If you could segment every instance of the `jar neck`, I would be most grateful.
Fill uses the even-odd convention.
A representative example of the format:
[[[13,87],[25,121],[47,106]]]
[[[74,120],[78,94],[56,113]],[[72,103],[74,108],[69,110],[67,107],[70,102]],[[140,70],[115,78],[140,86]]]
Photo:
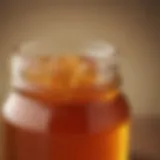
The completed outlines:
[[[46,101],[61,101],[66,102],[73,101],[90,101],[96,99],[110,99],[119,93],[119,76],[116,71],[114,66],[104,61],[102,61],[88,57],[73,56],[65,57],[57,57],[59,58],[45,56],[36,58],[31,57],[27,57],[15,56],[12,61],[12,76],[11,85],[18,91],[29,96],[40,99]]]

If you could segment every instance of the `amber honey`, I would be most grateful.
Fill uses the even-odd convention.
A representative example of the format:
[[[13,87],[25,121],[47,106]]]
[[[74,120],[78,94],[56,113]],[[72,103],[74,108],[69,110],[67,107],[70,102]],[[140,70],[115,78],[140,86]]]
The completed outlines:
[[[129,144],[129,125],[130,121],[129,116],[129,108],[124,95],[120,91],[116,80],[116,76],[113,76],[111,80],[103,83],[97,83],[97,81],[99,74],[96,69],[97,67],[94,61],[81,57],[61,57],[52,62],[50,58],[40,58],[38,64],[41,64],[40,68],[23,70],[20,75],[32,86],[36,85],[37,88],[32,90],[27,90],[27,88],[13,86],[14,94],[11,94],[4,108],[5,138],[5,160],[128,160]]]

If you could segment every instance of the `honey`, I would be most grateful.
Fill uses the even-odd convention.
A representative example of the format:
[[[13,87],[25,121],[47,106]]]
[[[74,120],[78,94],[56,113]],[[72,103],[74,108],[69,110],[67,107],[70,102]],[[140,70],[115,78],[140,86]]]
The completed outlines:
[[[110,81],[103,81],[103,76],[98,73],[96,63],[90,59],[82,56],[78,57],[74,56],[75,57],[58,57],[57,59],[44,57],[36,58],[34,62],[34,68],[31,64],[26,68],[19,71],[19,75],[26,85],[13,84],[13,90],[4,106],[3,112],[5,128],[5,160],[128,160],[129,148],[129,132],[130,120],[129,107],[125,97],[120,91],[117,84],[116,75],[111,78]],[[98,81],[101,77],[102,83]]]

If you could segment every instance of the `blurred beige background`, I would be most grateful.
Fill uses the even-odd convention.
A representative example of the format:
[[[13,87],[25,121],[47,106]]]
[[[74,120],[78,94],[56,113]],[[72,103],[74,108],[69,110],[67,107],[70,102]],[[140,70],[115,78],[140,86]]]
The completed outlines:
[[[0,100],[3,101],[7,95],[9,89],[8,80],[9,82],[8,60],[9,56],[15,48],[17,46],[23,41],[47,35],[58,36],[65,38],[71,34],[85,39],[93,35],[99,39],[105,39],[118,47],[121,57],[121,69],[123,80],[124,80],[123,89],[128,96],[132,106],[133,114],[139,117],[137,121],[139,129],[133,129],[133,136],[136,140],[133,143],[134,150],[146,149],[144,152],[159,156],[160,144],[158,139],[153,140],[154,137],[160,133],[160,126],[157,119],[160,117],[160,44],[159,46],[160,38],[159,30],[160,28],[160,5],[157,1],[128,0],[124,0],[120,1],[116,0],[110,1],[95,0],[79,1],[77,0],[72,2],[68,0],[64,1],[54,1],[32,0],[25,1],[21,0],[7,0],[5,1],[0,1],[0,65],[1,63],[0,72],[1,77],[0,82]],[[146,124],[143,125],[144,129],[140,126],[142,117],[151,117],[152,120],[149,120],[150,125]],[[150,138],[148,146],[145,142]],[[147,133],[149,137],[145,137]]]

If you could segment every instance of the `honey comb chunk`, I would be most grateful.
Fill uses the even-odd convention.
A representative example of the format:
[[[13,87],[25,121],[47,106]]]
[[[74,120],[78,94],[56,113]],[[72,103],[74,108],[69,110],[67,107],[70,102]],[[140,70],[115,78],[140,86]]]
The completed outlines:
[[[71,78],[71,82],[70,83],[72,87],[79,87],[79,86],[83,87],[88,86],[93,84],[95,79],[95,75],[96,73],[93,66],[86,62],[82,62],[78,65],[80,66],[76,69],[75,70],[75,71]]]

